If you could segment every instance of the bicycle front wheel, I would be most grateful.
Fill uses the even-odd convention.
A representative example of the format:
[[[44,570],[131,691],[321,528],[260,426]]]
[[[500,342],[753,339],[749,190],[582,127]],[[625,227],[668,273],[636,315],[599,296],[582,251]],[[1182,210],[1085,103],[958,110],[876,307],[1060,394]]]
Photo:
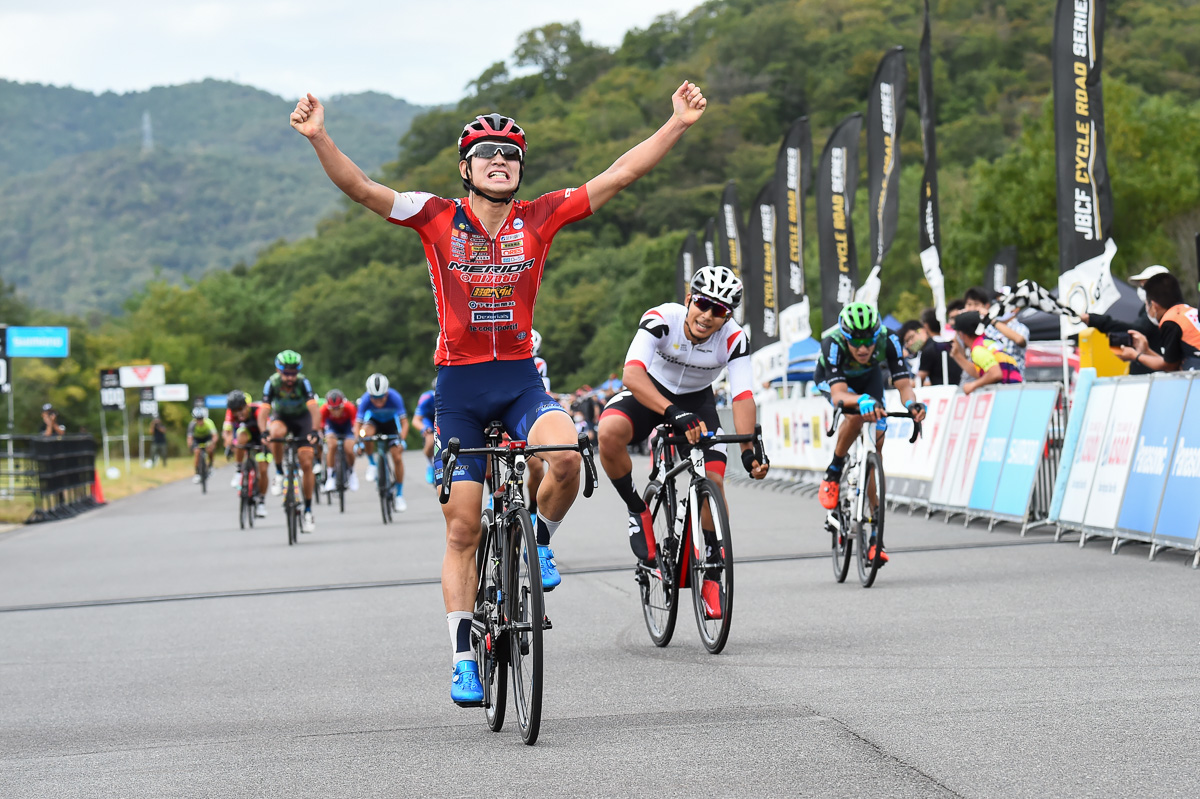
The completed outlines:
[[[382,518],[385,525],[392,521],[392,491],[387,453],[377,453],[378,466],[377,471],[377,483],[379,491]]]
[[[675,511],[670,491],[657,483],[650,483],[644,493],[644,499],[652,515],[657,554],[657,569],[651,569],[640,563],[635,569],[646,627],[653,643],[659,647],[665,647],[672,638],[678,614],[679,576],[676,565],[676,540],[670,531]]]
[[[702,479],[696,485],[693,496],[698,505],[689,509],[690,525],[699,520],[702,532],[698,535],[693,531],[689,545],[693,547],[691,552],[689,576],[698,628],[703,645],[712,655],[721,652],[726,644],[730,628],[734,597],[733,558],[727,510],[722,494],[710,480]]]
[[[878,453],[871,452],[867,456],[866,478],[861,490],[865,492],[863,519],[858,527],[858,570],[861,584],[865,589],[872,586],[882,562],[883,531],[885,510],[886,484],[881,459]],[[872,492],[877,499],[873,509],[871,501]]]
[[[838,526],[838,530],[831,530],[833,567],[835,579],[838,583],[843,583],[848,574],[854,550],[854,523],[850,507],[852,490],[846,477],[848,469],[843,472],[840,483],[838,504],[831,513]]]
[[[543,626],[545,617],[540,565],[532,522],[526,509],[518,508],[501,518],[507,543],[506,565],[503,586],[509,637],[508,641],[515,706],[522,738],[527,745],[534,744],[539,734],[543,686]]]
[[[505,718],[507,695],[508,661],[509,655],[507,637],[499,633],[500,601],[503,588],[501,581],[503,565],[503,552],[498,542],[494,511],[487,509],[483,511],[482,524],[483,536],[477,554],[478,589],[473,622],[473,640],[480,677],[484,692],[484,711],[489,728],[496,733],[502,729]]]

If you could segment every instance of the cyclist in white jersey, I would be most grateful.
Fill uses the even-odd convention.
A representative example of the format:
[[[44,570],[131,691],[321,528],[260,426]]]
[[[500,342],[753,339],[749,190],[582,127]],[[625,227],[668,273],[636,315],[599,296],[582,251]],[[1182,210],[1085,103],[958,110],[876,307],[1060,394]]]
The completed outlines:
[[[631,442],[644,440],[656,426],[667,422],[694,444],[709,430],[722,435],[712,385],[726,368],[733,396],[734,425],[738,434],[753,433],[756,422],[756,408],[752,395],[752,370],[746,333],[730,318],[742,299],[742,282],[726,267],[703,267],[694,274],[685,304],[665,303],[645,312],[626,356],[623,378],[625,388],[607,402],[599,423],[599,450],[603,468],[629,509],[629,538],[632,551],[644,562],[652,565],[655,555],[650,512],[632,482],[632,461],[626,449]],[[719,444],[705,450],[706,475],[723,491],[727,446]],[[755,459],[752,444],[742,443],[741,450],[742,465],[754,479],[763,479],[769,467]],[[719,608],[718,598],[714,596],[711,604]]]

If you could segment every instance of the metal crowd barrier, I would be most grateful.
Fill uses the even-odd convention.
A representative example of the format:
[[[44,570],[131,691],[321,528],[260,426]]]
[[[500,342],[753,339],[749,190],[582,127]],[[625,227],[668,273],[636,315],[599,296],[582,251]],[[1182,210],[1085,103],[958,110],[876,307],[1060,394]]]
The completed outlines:
[[[18,496],[33,496],[35,508],[26,523],[31,523],[69,518],[99,505],[94,497],[96,442],[91,435],[70,435],[53,437],[31,436],[6,436],[1,438],[0,496],[14,498]]]

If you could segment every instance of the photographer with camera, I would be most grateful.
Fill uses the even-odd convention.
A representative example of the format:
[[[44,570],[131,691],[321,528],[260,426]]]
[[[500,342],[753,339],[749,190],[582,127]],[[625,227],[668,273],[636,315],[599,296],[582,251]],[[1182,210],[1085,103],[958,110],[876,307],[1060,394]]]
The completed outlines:
[[[1144,289],[1147,316],[1157,325],[1159,333],[1159,345],[1152,348],[1147,336],[1134,328],[1127,331],[1132,341],[1129,345],[1121,346],[1117,354],[1123,360],[1131,362],[1131,372],[1133,364],[1139,364],[1152,371],[1200,370],[1200,318],[1196,308],[1185,304],[1178,280],[1164,271],[1145,280]]]
[[[1128,282],[1137,288],[1138,294],[1143,303],[1143,307],[1139,312],[1135,321],[1131,323],[1102,314],[1081,314],[1080,318],[1083,323],[1107,335],[1111,346],[1116,350],[1122,347],[1133,347],[1133,338],[1130,331],[1141,333],[1147,341],[1149,350],[1158,351],[1161,346],[1161,333],[1159,327],[1147,314],[1145,289],[1141,288],[1144,282],[1156,276],[1169,274],[1168,270],[1160,265],[1151,265],[1140,273],[1129,278]],[[1149,374],[1156,371],[1141,361],[1122,357],[1130,362],[1130,375]]]

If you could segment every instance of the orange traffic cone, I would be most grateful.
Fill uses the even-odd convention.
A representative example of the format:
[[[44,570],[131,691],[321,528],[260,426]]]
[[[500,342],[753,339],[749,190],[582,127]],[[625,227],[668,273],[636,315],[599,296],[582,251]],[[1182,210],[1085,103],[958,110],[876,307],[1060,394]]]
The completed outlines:
[[[103,493],[98,470],[94,472],[93,498],[96,503],[100,505],[106,504]]]

